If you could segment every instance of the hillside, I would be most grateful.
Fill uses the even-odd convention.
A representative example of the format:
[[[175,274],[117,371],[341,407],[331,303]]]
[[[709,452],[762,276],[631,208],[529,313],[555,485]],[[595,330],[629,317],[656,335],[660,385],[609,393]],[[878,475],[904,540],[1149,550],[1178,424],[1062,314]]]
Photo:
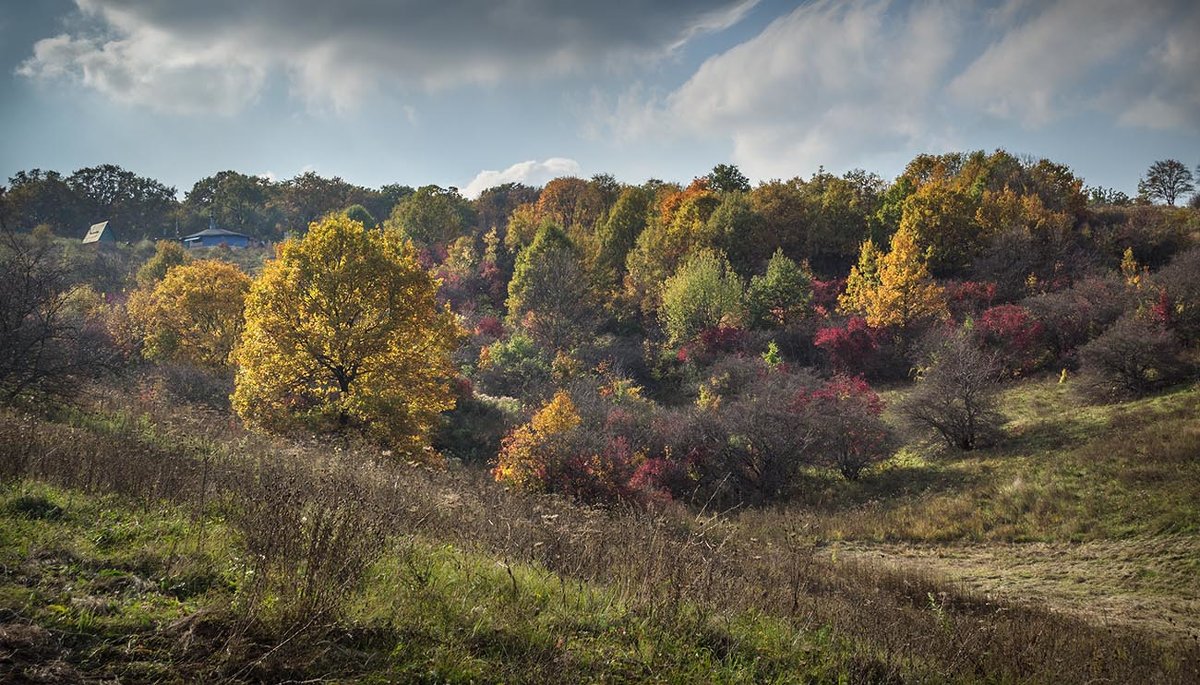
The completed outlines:
[[[468,466],[446,472],[371,462],[369,454],[290,446],[247,433],[219,416],[98,388],[85,407],[48,418],[5,412],[1,431],[4,481],[0,543],[3,674],[13,682],[259,680],[459,682],[916,682],[1149,680],[1189,683],[1197,660],[1197,451],[1200,387],[1103,407],[1082,405],[1056,379],[1024,381],[1007,390],[1002,405],[1012,441],[965,457],[922,442],[907,443],[896,458],[851,483],[813,473],[804,497],[784,507],[714,516],[679,510],[609,512],[507,491]]]

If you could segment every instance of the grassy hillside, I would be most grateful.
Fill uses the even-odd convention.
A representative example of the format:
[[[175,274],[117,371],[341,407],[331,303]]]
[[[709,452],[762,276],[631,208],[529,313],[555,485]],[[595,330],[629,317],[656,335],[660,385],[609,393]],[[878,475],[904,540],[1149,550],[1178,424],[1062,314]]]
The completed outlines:
[[[1004,401],[1009,441],[974,454],[950,455],[933,445],[911,442],[894,461],[852,483],[812,474],[793,503],[784,508],[715,514],[674,507],[655,512],[597,510],[507,491],[472,469],[441,471],[376,462],[369,451],[286,444],[243,432],[219,414],[172,406],[118,391],[100,391],[85,407],[49,417],[4,412],[0,423],[0,679],[20,682],[258,680],[461,682],[1132,682],[1193,682],[1197,677],[1197,458],[1200,389],[1191,388],[1132,403],[1097,408],[1076,402],[1069,384],[1030,380],[1009,390]]]

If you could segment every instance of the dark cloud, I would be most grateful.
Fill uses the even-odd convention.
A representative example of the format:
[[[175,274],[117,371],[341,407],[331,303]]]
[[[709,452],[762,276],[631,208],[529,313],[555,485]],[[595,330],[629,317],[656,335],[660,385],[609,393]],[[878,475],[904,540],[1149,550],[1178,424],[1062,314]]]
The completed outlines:
[[[298,94],[311,101],[338,107],[354,103],[376,87],[392,85],[433,89],[580,73],[585,70],[607,69],[663,57],[699,33],[723,29],[738,20],[756,0],[707,0],[572,2],[545,0],[500,0],[495,2],[352,0],[212,0],[205,2],[176,2],[169,0],[76,0],[94,28],[39,40],[18,72],[29,77],[71,77],[118,100],[166,109],[236,111],[256,95],[269,73],[286,72]]]

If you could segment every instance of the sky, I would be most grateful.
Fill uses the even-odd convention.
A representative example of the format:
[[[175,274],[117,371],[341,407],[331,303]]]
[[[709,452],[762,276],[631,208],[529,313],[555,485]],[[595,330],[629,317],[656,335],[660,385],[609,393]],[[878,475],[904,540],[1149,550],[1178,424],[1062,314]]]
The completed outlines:
[[[1155,159],[1177,158],[1193,169],[1200,163],[1200,3],[1193,0],[1012,0],[982,3],[938,1],[620,0],[573,2],[562,0],[47,0],[0,0],[0,179],[32,167],[69,172],[109,162],[188,191],[196,180],[225,169],[286,179],[308,170],[372,187],[390,183],[455,186],[470,198],[489,186],[514,180],[537,186],[556,176],[609,173],[630,184],[652,178],[685,182],[721,163],[735,163],[753,181],[863,168],[890,179],[916,154],[996,148],[1066,163],[1089,184],[1135,193],[1138,179]]]

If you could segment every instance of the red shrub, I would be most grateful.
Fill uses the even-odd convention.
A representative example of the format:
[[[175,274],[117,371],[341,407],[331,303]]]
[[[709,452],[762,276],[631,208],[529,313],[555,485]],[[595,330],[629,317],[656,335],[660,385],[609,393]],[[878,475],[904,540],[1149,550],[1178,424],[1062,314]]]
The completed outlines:
[[[829,327],[818,330],[813,345],[824,351],[832,368],[839,374],[861,373],[871,364],[873,355],[879,348],[878,331],[868,326],[865,319],[856,316],[851,318],[842,326]]]
[[[813,298],[812,303],[815,311],[819,314],[823,314],[835,311],[837,307],[837,302],[839,297],[845,289],[846,279],[835,279],[824,281],[812,279]]]
[[[981,314],[976,328],[980,341],[987,347],[997,352],[1008,374],[1015,376],[1032,371],[1045,361],[1047,353],[1044,337],[1046,327],[1027,309],[1017,305],[1008,304],[989,308]]]
[[[947,304],[951,314],[956,321],[962,321],[977,314],[991,306],[996,296],[997,287],[995,283],[989,282],[965,281],[961,282],[953,282],[945,284],[947,299]]]

